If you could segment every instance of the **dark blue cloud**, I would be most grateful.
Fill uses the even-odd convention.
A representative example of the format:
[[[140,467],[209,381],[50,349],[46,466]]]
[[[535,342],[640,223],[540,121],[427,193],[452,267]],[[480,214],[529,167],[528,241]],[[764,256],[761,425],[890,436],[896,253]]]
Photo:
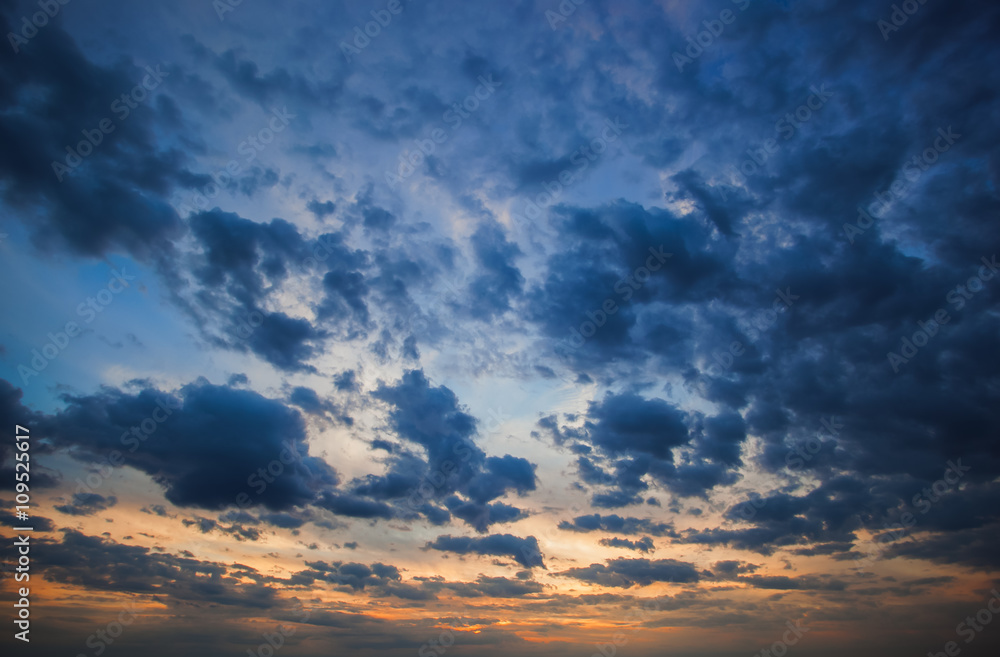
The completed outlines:
[[[89,516],[108,509],[118,504],[115,496],[104,496],[93,493],[76,493],[69,504],[53,506],[56,510],[68,515],[81,516]]]
[[[498,498],[510,489],[522,494],[534,490],[536,486],[535,466],[525,459],[508,455],[501,457],[488,457],[485,462],[485,473],[476,478],[469,486],[469,494],[475,501],[484,502]]]
[[[451,514],[464,521],[480,533],[486,533],[491,525],[509,523],[525,518],[528,514],[521,509],[510,505],[498,502],[492,503],[465,501],[456,496],[448,497],[444,502]],[[433,516],[429,516],[430,521],[434,521]]]
[[[536,538],[532,536],[523,538],[507,534],[498,534],[477,538],[451,536],[451,535],[440,536],[425,546],[430,549],[461,554],[473,554],[509,557],[519,564],[527,568],[539,567],[544,568],[543,559]]]
[[[400,581],[401,577],[399,570],[394,566],[378,563],[367,565],[353,562],[347,563],[339,562],[327,563],[318,561],[305,563],[313,570],[297,573],[295,579],[301,579],[307,577],[324,581],[356,591],[364,590],[368,586],[377,586]]]
[[[390,519],[395,517],[395,512],[390,506],[384,503],[364,498],[357,495],[325,492],[315,504],[339,515],[364,519],[377,518]]]
[[[338,390],[343,391],[355,392],[359,390],[359,385],[357,381],[357,373],[353,370],[349,370],[338,374],[334,378],[334,383]]]
[[[405,373],[398,384],[393,386],[382,384],[374,393],[375,397],[391,405],[390,418],[394,431],[402,438],[426,451],[428,467],[433,470],[443,470],[445,462],[453,463],[454,478],[459,485],[468,483],[484,462],[485,454],[470,440],[476,431],[477,420],[461,409],[456,395],[445,386],[433,387],[421,370],[412,370]]]
[[[648,536],[634,541],[632,540],[615,537],[608,539],[602,539],[598,542],[603,546],[621,548],[646,553],[654,551],[654,541]]]
[[[492,577],[480,575],[475,582],[451,583],[441,585],[460,597],[519,598],[543,592],[543,585],[536,581],[514,580],[501,577]]]
[[[270,525],[284,529],[296,529],[305,524],[305,520],[288,513],[282,512],[274,512],[270,513],[265,513],[260,515],[260,521],[270,524]]]
[[[610,454],[640,454],[663,460],[670,460],[671,449],[689,443],[690,437],[683,413],[671,404],[659,399],[647,400],[634,394],[621,395],[610,395],[601,402],[592,404],[588,413],[588,428],[592,444]]]
[[[282,607],[282,600],[268,577],[249,567],[238,564],[230,565],[159,553],[148,548],[85,535],[73,529],[63,529],[62,540],[38,539],[39,550],[34,562],[46,569],[52,581],[100,591],[149,595],[168,595],[173,599],[195,604],[221,605],[259,610]]]
[[[165,497],[175,505],[216,509],[259,504],[275,511],[310,504],[320,491],[337,483],[337,475],[325,462],[308,454],[303,420],[297,412],[253,392],[222,387],[201,381],[183,386],[175,395],[148,387],[133,393],[108,388],[95,395],[64,395],[64,408],[55,414],[39,418],[37,423],[56,447],[83,449],[72,453],[79,458],[123,460],[124,464],[153,476],[164,489]]]
[[[512,303],[517,300],[523,289],[524,279],[514,261],[521,255],[520,249],[508,240],[499,224],[492,222],[482,222],[470,240],[477,260],[479,273],[469,284],[470,305],[469,312],[475,317],[486,321],[511,309]]]
[[[212,211],[199,213],[188,219],[191,230],[202,249],[202,261],[193,268],[200,282],[209,289],[219,289],[247,308],[254,307],[264,295],[265,286],[282,281],[287,277],[289,262],[304,259],[306,245],[295,226],[278,218],[267,224],[257,223],[217,209]]]
[[[8,46],[0,56],[0,85],[4,88],[2,103],[6,110],[0,118],[0,135],[8,146],[0,158],[0,195],[9,208],[17,210],[11,217],[22,217],[35,245],[46,250],[67,249],[82,256],[99,257],[114,249],[128,252],[139,260],[156,261],[172,253],[172,242],[186,232],[182,221],[164,199],[171,188],[189,176],[184,153],[158,141],[157,130],[170,127],[170,105],[148,100],[132,109],[120,104],[121,112],[112,111],[112,101],[131,90],[150,73],[127,57],[109,67],[90,62],[58,22],[54,21],[17,53]],[[0,19],[4,34],[20,33],[24,26],[15,24],[13,7],[5,8]],[[160,84],[151,93],[158,96],[169,86],[170,67],[165,68]],[[109,132],[98,129],[103,120],[113,130]],[[97,135],[88,140],[82,131]],[[53,162],[66,169],[56,171]]]
[[[592,564],[586,567],[568,569],[556,574],[601,586],[624,588],[636,586],[646,586],[659,582],[682,583],[691,583],[699,581],[700,573],[693,564],[670,559],[655,560],[621,558],[609,560],[604,564]]]
[[[536,489],[535,466],[525,459],[513,456],[487,457],[475,443],[478,421],[462,409],[455,394],[445,386],[433,387],[420,369],[405,373],[400,382],[391,386],[382,383],[374,393],[374,397],[390,405],[389,417],[392,429],[397,436],[423,453],[415,453],[391,445],[388,472],[383,475],[369,475],[350,483],[352,504],[362,509],[371,509],[372,517],[389,517],[392,512],[403,517],[423,515],[435,525],[445,523],[451,514],[485,533],[492,524],[513,522],[526,516],[522,510],[495,500],[509,493],[525,494]],[[383,439],[372,446],[389,447]],[[386,502],[391,502],[398,510],[391,512]]]
[[[698,414],[688,414],[662,399],[647,399],[633,393],[607,394],[601,402],[590,402],[585,422],[579,427],[558,427],[552,417],[543,418],[538,424],[559,444],[564,444],[570,436],[585,443],[589,449],[572,451],[588,454],[577,458],[577,469],[582,482],[597,489],[590,502],[597,508],[619,508],[643,502],[652,480],[683,497],[704,496],[708,490],[733,483],[739,478],[735,469],[742,465],[740,454],[746,435],[741,416],[732,412],[704,419]],[[694,454],[680,462],[675,462],[675,449],[695,445]]]
[[[673,524],[658,522],[654,520],[619,516],[615,514],[606,515],[596,514],[578,516],[571,521],[560,521],[559,529],[581,532],[606,531],[605,532],[631,535],[642,534],[650,534],[654,536],[675,536]]]
[[[330,410],[330,406],[329,402],[324,402],[315,391],[310,388],[300,386],[294,388],[289,396],[289,402],[301,408],[306,412],[311,414],[318,415]]]
[[[325,332],[317,328],[307,320],[290,317],[281,311],[264,315],[261,325],[253,331],[247,341],[248,346],[254,353],[282,370],[314,372],[315,368],[304,363],[319,351],[317,344],[326,336]]]

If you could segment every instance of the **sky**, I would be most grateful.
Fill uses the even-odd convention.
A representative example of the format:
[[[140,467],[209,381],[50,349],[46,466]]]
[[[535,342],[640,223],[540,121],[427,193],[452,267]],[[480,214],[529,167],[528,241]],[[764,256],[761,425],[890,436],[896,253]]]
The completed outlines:
[[[1000,644],[1000,372],[1000,4],[981,0],[771,0],[247,1],[0,0],[0,433],[0,510],[4,655],[304,655],[631,657],[995,655]],[[30,581],[15,580],[19,446],[17,426],[30,431]],[[30,587],[30,644],[14,637],[20,587]]]

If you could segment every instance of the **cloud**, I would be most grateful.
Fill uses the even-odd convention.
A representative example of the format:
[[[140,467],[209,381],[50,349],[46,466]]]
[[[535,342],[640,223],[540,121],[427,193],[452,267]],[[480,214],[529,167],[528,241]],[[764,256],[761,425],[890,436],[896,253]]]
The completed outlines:
[[[602,402],[591,404],[588,414],[589,437],[593,445],[611,454],[644,454],[662,460],[670,460],[671,449],[685,444],[690,440],[689,431],[682,412],[672,405],[660,399],[647,400],[632,394],[607,396]]]
[[[432,387],[422,370],[412,370],[405,373],[401,381],[393,386],[382,385],[373,393],[376,398],[391,404],[390,418],[393,428],[400,437],[426,450],[428,466],[431,470],[441,470],[445,461],[453,462],[455,466],[454,478],[458,484],[467,484],[483,464],[485,457],[479,448],[470,441],[476,431],[477,423],[475,418],[461,410],[456,395],[446,387]]]
[[[605,515],[595,514],[579,516],[570,521],[561,521],[558,529],[580,532],[604,531],[629,535],[648,534],[655,536],[676,536],[672,523],[657,522],[653,520],[619,516],[615,514]]]
[[[422,370],[409,370],[396,385],[381,383],[371,396],[389,405],[389,426],[406,445],[398,446],[381,439],[374,439],[371,446],[388,452],[386,473],[380,475],[370,474],[347,483],[345,491],[326,493],[318,504],[337,513],[364,518],[410,518],[422,516],[435,525],[446,524],[454,515],[484,534],[492,524],[513,522],[526,516],[521,509],[495,500],[509,493],[520,495],[533,491],[536,485],[535,465],[525,459],[509,455],[488,458],[475,441],[479,421],[463,410],[456,395],[446,386],[432,386]]]
[[[320,415],[335,409],[329,402],[321,400],[316,392],[309,388],[299,386],[294,388],[289,396],[289,402],[299,407],[304,411],[310,414],[316,415]]]
[[[362,591],[368,586],[384,586],[390,582],[397,582],[402,579],[399,570],[394,566],[377,563],[367,565],[353,562],[349,563],[337,562],[328,563],[317,561],[305,563],[313,570],[301,572],[295,575],[296,580],[307,578],[319,579],[336,585],[346,587],[354,591]]]
[[[501,556],[512,558],[519,564],[527,568],[539,567],[545,568],[536,537],[530,536],[522,538],[508,534],[496,534],[488,536],[475,538],[444,535],[427,544],[424,548],[460,554],[471,554]]]
[[[64,529],[61,541],[41,539],[37,562],[46,572],[52,581],[107,592],[160,595],[169,600],[263,609],[279,606],[280,602],[276,589],[269,585],[272,580],[249,567],[236,564],[229,566],[222,564],[154,552],[147,548],[86,535],[72,529]]]
[[[73,495],[71,504],[57,505],[54,508],[64,514],[76,516],[90,516],[94,514],[108,509],[116,505],[118,500],[115,496],[107,496],[107,497],[92,493],[77,493]]]
[[[81,458],[94,458],[119,451],[126,465],[151,475],[163,487],[166,498],[175,505],[219,510],[243,503],[258,504],[276,511],[310,504],[321,490],[337,483],[336,473],[322,460],[309,456],[302,416],[280,403],[249,391],[220,387],[201,381],[185,385],[175,394],[148,387],[131,394],[111,387],[93,395],[64,395],[65,408],[37,422],[56,447],[84,449],[73,454]]]
[[[457,596],[474,598],[478,597],[495,598],[521,598],[543,592],[544,586],[538,582],[529,580],[511,579],[500,577],[491,577],[484,575],[480,575],[475,582],[465,583],[449,583],[442,585],[453,591]]]
[[[352,494],[342,494],[328,491],[323,493],[316,505],[343,516],[369,519],[374,518],[390,519],[395,517],[395,511],[387,504],[371,500]]]
[[[979,571],[995,572],[1000,564],[996,551],[992,549],[1000,535],[1000,523],[992,523],[986,526],[970,530],[947,533],[926,537],[914,542],[907,541],[889,547],[885,556],[904,557],[914,559],[922,559],[941,564],[960,564]]]
[[[485,473],[474,480],[469,487],[469,495],[474,500],[481,503],[498,498],[510,489],[522,494],[535,490],[536,486],[535,465],[522,458],[509,455],[501,457],[488,457],[485,462]]]
[[[698,413],[686,413],[663,399],[647,399],[633,393],[609,394],[600,401],[590,402],[585,420],[580,427],[558,427],[552,417],[543,418],[539,425],[560,445],[571,439],[581,441],[574,445],[574,451],[586,453],[576,460],[581,481],[598,489],[590,500],[593,506],[599,508],[619,508],[643,502],[643,495],[649,488],[648,477],[682,497],[705,496],[708,491],[719,486],[734,483],[738,477],[736,470],[742,463],[740,452],[746,436],[741,417],[731,412],[705,419]],[[695,445],[694,454],[681,463],[675,463],[675,449]],[[590,449],[579,449],[584,444]]]
[[[4,54],[8,62],[0,76],[6,110],[0,120],[0,134],[9,147],[0,158],[0,197],[22,220],[36,246],[44,250],[67,250],[76,255],[98,258],[114,250],[125,251],[140,261],[158,261],[173,252],[173,244],[186,230],[176,212],[163,200],[168,190],[189,175],[182,152],[157,140],[157,131],[170,128],[170,66],[161,71],[162,84],[132,111],[119,103],[126,116],[113,110],[113,101],[131,90],[149,73],[127,57],[108,67],[89,61],[57,20],[41,31],[33,46]],[[2,20],[3,34],[19,31],[5,10]],[[82,132],[96,130],[101,139],[95,147]],[[97,128],[103,120],[110,121],[115,131],[105,135]],[[77,165],[68,173],[55,171],[52,163]]]
[[[847,584],[839,580],[827,578],[807,577],[809,576],[795,578],[784,576],[767,576],[753,575],[736,578],[737,580],[756,588],[772,590],[819,590],[842,591],[847,588]]]
[[[55,531],[55,527],[51,520],[42,516],[30,515],[30,525],[36,532],[50,532]],[[18,520],[14,514],[3,511],[0,514],[0,523],[8,527],[16,527],[25,525],[22,521]]]
[[[609,587],[628,588],[635,586],[647,586],[656,582],[693,583],[700,580],[699,572],[693,564],[670,559],[655,560],[621,558],[609,560],[604,564],[592,564],[586,567],[569,569],[555,574],[560,576],[572,578],[592,584]]]
[[[512,303],[518,301],[523,289],[524,279],[514,262],[521,253],[517,245],[507,240],[503,230],[497,222],[488,221],[480,223],[470,240],[479,266],[477,275],[469,285],[470,306],[469,311],[472,317],[487,320],[504,313],[512,308]]]
[[[655,550],[653,539],[647,536],[635,541],[616,537],[608,539],[602,539],[598,542],[603,546],[622,548],[645,553],[653,552]]]

